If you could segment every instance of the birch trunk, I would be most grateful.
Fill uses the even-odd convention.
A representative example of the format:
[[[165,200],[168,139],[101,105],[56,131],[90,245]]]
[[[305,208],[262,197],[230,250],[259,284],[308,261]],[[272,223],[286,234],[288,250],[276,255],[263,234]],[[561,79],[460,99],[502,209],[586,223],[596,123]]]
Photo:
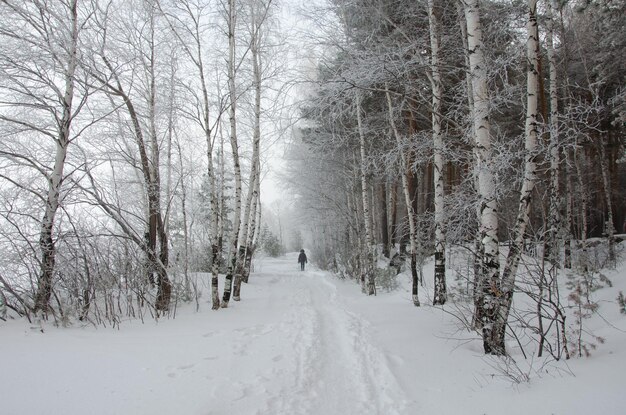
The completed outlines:
[[[576,170],[576,175],[580,193],[580,211],[581,221],[580,240],[581,250],[579,256],[579,265],[581,272],[586,273],[588,272],[589,266],[587,241],[588,231],[588,202],[587,187],[583,178],[583,174],[578,148],[575,148],[574,153],[574,162]],[[584,157],[584,153],[583,151],[582,157]]]
[[[249,266],[254,250],[250,238],[250,224],[254,225],[254,221],[256,217],[256,201],[259,197],[257,184],[260,180],[260,166],[261,114],[262,80],[261,44],[262,34],[261,29],[267,10],[263,10],[260,16],[253,5],[251,13],[252,25],[251,32],[250,49],[253,67],[254,107],[253,150],[251,160],[251,167],[247,197],[246,198],[243,219],[241,226],[242,232],[241,239],[242,247],[239,248],[241,253],[238,257],[237,270],[233,299],[236,301],[240,300],[241,283],[248,280]]]
[[[155,50],[153,17],[156,10],[152,9],[149,24],[149,43],[148,60],[145,67],[148,86],[148,143],[146,140],[141,121],[129,94],[122,85],[117,67],[113,65],[107,56],[104,49],[101,50],[101,58],[110,73],[105,76],[92,73],[103,85],[104,89],[110,96],[121,98],[129,116],[140,160],[139,169],[143,177],[145,196],[147,200],[147,226],[148,230],[146,240],[139,244],[146,256],[147,279],[152,283],[156,276],[158,288],[155,304],[155,309],[159,312],[168,310],[171,297],[172,286],[167,274],[168,260],[168,237],[161,210],[160,182],[159,171],[159,143],[156,131],[155,108],[156,90],[155,67]]]
[[[191,297],[191,287],[189,275],[189,260],[190,256],[189,247],[189,227],[186,207],[187,201],[187,186],[184,176],[184,171],[183,156],[180,144],[177,140],[176,147],[178,152],[180,175],[181,173],[181,211],[183,224],[183,239],[184,243],[183,258],[184,293],[185,300],[189,300]]]
[[[391,211],[390,216],[390,220],[388,225],[390,234],[389,240],[390,246],[390,251],[393,250],[395,251],[395,246],[397,242],[397,183],[394,178],[394,180],[391,184],[390,195],[390,209]]]
[[[168,102],[167,132],[166,153],[166,180],[165,197],[166,205],[164,225],[167,232],[169,235],[170,223],[170,215],[172,203],[174,198],[173,193],[172,177],[173,175],[173,164],[172,151],[173,147],[174,125],[175,85],[176,73],[176,62],[172,59],[169,64],[173,67],[171,72],[169,81],[170,90]]]
[[[412,289],[412,298],[415,306],[420,306],[419,295],[419,285],[418,276],[415,268],[417,247],[417,234],[411,195],[407,175],[410,174],[408,168],[405,153],[401,152],[402,181],[402,185],[407,211],[407,219],[409,224],[411,255]],[[389,120],[395,140],[399,147],[402,147],[402,139],[397,129],[393,112],[393,107],[389,90],[387,84],[385,84],[385,90],[388,107],[389,116]]]
[[[208,161],[207,170],[208,179],[211,187],[210,194],[210,221],[211,227],[210,231],[211,255],[211,295],[212,309],[217,311],[220,307],[219,288],[219,270],[220,260],[222,253],[222,244],[220,228],[220,210],[217,192],[217,183],[213,160],[213,151],[212,140],[210,131],[205,130],[205,135],[207,143],[207,157]],[[208,122],[208,101],[205,107],[206,119]]]
[[[444,172],[442,120],[441,116],[443,89],[441,78],[439,58],[440,40],[440,26],[439,22],[440,4],[435,0],[428,0],[428,10],[430,30],[431,60],[432,114],[432,127],[434,154],[434,188],[435,226],[435,255],[434,278],[434,305],[444,305],[447,298],[446,290],[445,265],[445,225],[444,202]]]
[[[615,243],[615,232],[612,208],[612,193],[609,167],[605,147],[604,141],[601,136],[598,139],[598,145],[601,165],[600,170],[601,170],[604,190],[605,201],[607,208],[607,220],[605,226],[605,231],[607,235],[608,243],[608,259],[610,266],[614,267],[616,266]]]
[[[216,215],[217,237],[216,241],[213,247],[214,252],[213,271],[213,277],[212,291],[216,297],[213,303],[213,309],[221,308],[221,303],[219,299],[218,285],[217,283],[219,268],[222,262],[222,258],[224,239],[224,224],[225,220],[224,216],[225,212],[224,208],[225,200],[224,188],[225,178],[225,160],[224,151],[225,141],[221,125],[219,128],[220,144],[218,156],[219,178],[219,184],[216,190],[217,193],[216,204],[215,208],[217,213]]]
[[[359,92],[356,99],[357,122],[359,135],[360,165],[360,175],[361,191],[363,211],[363,220],[365,227],[365,261],[362,272],[365,272],[367,279],[367,295],[375,295],[375,285],[374,262],[372,228],[371,226],[372,222],[370,206],[368,194],[368,186],[365,165],[366,156],[365,145],[365,136],[362,125],[361,106],[361,93]]]
[[[155,16],[155,9],[150,9],[150,57],[148,65],[149,87],[149,100],[148,104],[149,118],[150,158],[148,166],[150,181],[148,188],[149,210],[149,234],[151,249],[156,255],[156,241],[159,241],[158,261],[152,260],[150,265],[155,268],[157,279],[157,294],[154,307],[159,311],[168,311],[172,287],[167,274],[167,269],[169,262],[169,252],[168,235],[162,212],[161,202],[160,155],[160,144],[156,129],[156,94],[157,90],[155,69],[156,59],[156,47],[154,38],[155,32],[154,20]]]
[[[103,55],[103,60],[111,72],[111,76],[115,84],[106,84],[106,88],[114,95],[121,97],[128,112],[131,121],[140,158],[140,169],[143,177],[148,206],[148,215],[147,222],[148,230],[146,244],[140,244],[146,255],[147,261],[147,278],[152,282],[156,274],[158,286],[157,298],[155,302],[155,307],[159,312],[168,310],[171,293],[171,283],[167,275],[168,257],[168,250],[167,237],[161,213],[160,202],[160,193],[158,175],[158,169],[153,169],[152,164],[159,161],[148,156],[148,151],[138,114],[131,99],[124,90],[118,77],[108,59]],[[160,242],[159,249],[157,251],[157,242]]]
[[[538,130],[539,60],[539,43],[537,19],[536,12],[537,0],[528,0],[527,41],[527,108],[525,130],[525,162],[524,173],[518,209],[518,214],[514,229],[514,235],[510,247],[503,273],[501,291],[501,302],[494,333],[494,344],[496,348],[492,352],[500,355],[505,354],[505,331],[512,300],[517,270],[523,249],[525,233],[529,221],[532,194],[536,181],[536,154]]]
[[[235,204],[233,228],[230,240],[230,246],[228,260],[228,267],[221,307],[227,308],[230,300],[234,275],[237,271],[236,265],[238,253],[238,248],[239,234],[241,225],[242,185],[236,123],[236,114],[237,94],[235,82],[235,31],[236,19],[235,0],[229,0],[228,23],[228,42],[229,46],[228,75],[229,103],[230,141],[233,160],[233,164],[235,183]]]
[[[197,19],[193,21],[196,22],[195,30],[196,50],[196,60],[202,94],[202,118],[201,123],[207,147],[207,176],[210,186],[210,193],[209,198],[210,208],[209,212],[210,216],[210,229],[211,257],[211,289],[212,309],[217,311],[220,307],[218,276],[220,260],[222,253],[222,247],[221,234],[219,228],[219,220],[220,212],[218,195],[216,174],[213,160],[214,146],[213,128],[211,124],[210,113],[210,105],[206,81],[204,65],[202,57],[202,47]]]
[[[482,28],[480,20],[478,0],[464,0],[464,10],[467,27],[469,59],[470,66],[469,70],[472,83],[472,98],[474,105],[473,121],[478,170],[478,181],[480,201],[480,235],[482,259],[481,264],[480,302],[476,313],[480,316],[485,353],[500,353],[499,346],[494,344],[493,331],[496,318],[500,282],[499,277],[499,256],[497,202],[495,188],[495,179],[490,167],[492,158],[491,141],[491,129],[489,119],[489,100],[487,82],[487,70],[483,52]]]
[[[70,42],[68,46],[68,59],[67,66],[64,70],[64,90],[63,95],[59,97],[62,105],[61,116],[57,121],[58,133],[56,144],[54,165],[48,178],[48,187],[44,214],[42,219],[39,242],[39,248],[41,252],[40,274],[34,299],[34,311],[46,314],[49,309],[49,302],[51,297],[55,265],[56,253],[53,235],[56,214],[59,207],[61,187],[63,183],[64,170],[68,147],[70,143],[71,125],[73,117],[73,104],[77,63],[78,19],[77,0],[72,0],[69,5],[71,19],[70,28]]]
[[[388,194],[387,185],[386,181],[383,181],[380,186],[380,218],[381,240],[383,247],[383,254],[386,258],[390,258],[389,228],[388,209]]]
[[[571,269],[572,265],[571,254],[572,226],[573,222],[572,201],[573,188],[572,184],[571,169],[570,165],[571,161],[570,154],[570,150],[566,149],[564,153],[565,157],[565,169],[566,191],[566,211],[564,243],[564,268]]]
[[[482,306],[484,299],[482,294],[484,290],[483,286],[482,261],[484,254],[480,228],[478,228],[474,239],[473,284],[473,299],[475,308],[472,320],[472,327],[478,330],[482,330],[483,319],[482,312]],[[464,53],[464,58],[467,69],[471,67],[470,62],[467,29],[467,22],[464,16],[463,2],[457,1],[457,9],[459,16],[459,23]],[[472,173],[473,177],[473,183],[476,193],[480,194],[479,178],[480,164],[480,159],[478,151],[478,147],[474,144],[473,149],[473,156],[474,160]],[[467,91],[468,109],[469,116],[472,121],[474,120],[474,106],[472,80],[471,74],[468,73],[465,78]],[[478,203],[476,207],[476,214],[477,222],[481,223],[481,207]],[[476,143],[475,129],[472,127],[472,133],[471,142]]]
[[[243,282],[248,283],[249,277],[251,271],[252,259],[257,247],[256,242],[256,237],[258,234],[257,227],[260,222],[260,177],[257,177],[256,184],[256,189],[253,200],[249,226],[248,241],[246,244],[246,254],[242,278]]]
[[[561,222],[560,215],[561,195],[559,187],[560,163],[560,156],[558,108],[558,78],[556,58],[554,50],[554,25],[553,4],[555,0],[546,0],[546,15],[548,27],[546,39],[546,45],[549,67],[550,89],[550,140],[549,149],[550,171],[550,202],[548,218],[548,229],[546,237],[544,252],[544,258],[554,266],[558,266],[559,260],[559,248],[558,243],[560,232]]]
[[[251,268],[252,255],[257,247],[257,239],[260,232],[262,212],[260,198],[260,160],[258,160],[257,171],[258,176],[256,182],[256,195],[253,201],[253,205],[252,212],[255,214],[251,218],[249,238],[251,250],[250,254],[246,257],[247,261],[243,280],[247,284]]]
[[[183,52],[187,55],[197,71],[201,93],[201,108],[198,112],[197,120],[204,134],[206,144],[207,168],[207,178],[210,187],[209,196],[209,214],[210,222],[209,237],[211,248],[211,288],[212,310],[218,310],[220,305],[218,279],[220,260],[222,253],[222,239],[220,229],[220,197],[218,193],[218,183],[214,162],[215,145],[214,126],[211,121],[210,104],[203,57],[203,34],[201,28],[201,8],[190,7],[186,2],[180,9],[187,13],[188,21],[192,23],[184,29],[187,35],[191,35],[193,42],[188,46],[168,13],[162,12],[172,31],[181,42]],[[162,6],[157,2],[157,8]]]

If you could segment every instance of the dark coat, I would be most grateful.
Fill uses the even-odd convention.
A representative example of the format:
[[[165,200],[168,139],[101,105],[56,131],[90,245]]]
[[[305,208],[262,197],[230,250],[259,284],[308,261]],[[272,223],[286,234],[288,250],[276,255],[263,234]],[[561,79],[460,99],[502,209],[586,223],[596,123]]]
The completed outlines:
[[[298,263],[307,263],[307,257],[305,253],[304,252],[300,252],[298,259]]]

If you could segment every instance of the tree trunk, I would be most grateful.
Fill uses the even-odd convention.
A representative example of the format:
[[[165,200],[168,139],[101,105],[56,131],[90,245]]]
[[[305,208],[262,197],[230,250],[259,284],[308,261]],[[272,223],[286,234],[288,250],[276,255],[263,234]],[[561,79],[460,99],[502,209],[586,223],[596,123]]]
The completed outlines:
[[[169,261],[168,239],[160,211],[159,209],[158,220],[158,227],[160,246],[159,259],[160,263],[158,267],[158,286],[157,295],[155,303],[155,308],[160,311],[168,311],[171,298],[172,285],[167,274],[168,261]]]
[[[564,153],[565,157],[565,169],[566,191],[566,213],[564,243],[564,268],[571,269],[572,265],[571,245],[572,235],[573,218],[572,205],[573,201],[572,200],[573,191],[570,162],[571,164],[570,155],[570,150],[566,149]]]
[[[485,278],[483,274],[483,268],[482,261],[484,257],[483,246],[481,238],[481,229],[480,227],[475,231],[474,246],[473,277],[473,292],[474,312],[472,320],[472,327],[478,330],[482,330],[485,317],[483,314],[484,293],[486,289],[483,285]],[[457,4],[457,9],[459,16],[459,23],[464,51],[464,59],[467,67],[471,68],[470,59],[470,53],[468,41],[467,26],[467,21],[464,16],[463,4],[460,0]],[[474,164],[472,172],[474,189],[480,196],[480,184],[479,180],[480,164],[480,155],[478,151],[478,146],[474,144],[473,149]],[[474,115],[474,105],[473,84],[471,75],[467,73],[465,79],[468,93],[467,97],[468,103],[468,112],[471,120],[475,120]],[[476,217],[479,224],[481,223],[481,206],[477,203],[476,210]],[[477,143],[475,128],[472,128],[472,142]]]
[[[233,280],[234,275],[237,271],[236,266],[238,251],[238,247],[239,233],[241,225],[241,207],[242,203],[241,198],[242,189],[241,180],[241,172],[237,137],[236,120],[236,115],[237,93],[235,83],[235,73],[236,69],[235,54],[235,33],[236,19],[235,0],[229,0],[228,19],[228,38],[229,48],[228,71],[228,82],[230,107],[229,111],[230,131],[230,139],[235,180],[235,205],[233,229],[231,235],[228,262],[228,270],[226,276],[225,284],[221,307],[227,308],[230,300]]]
[[[183,253],[183,265],[184,287],[184,295],[187,299],[191,299],[191,287],[189,275],[189,257],[190,259],[189,247],[190,243],[189,238],[189,227],[186,207],[187,199],[187,186],[183,175],[184,171],[183,158],[181,147],[178,140],[176,144],[179,158],[179,166],[182,178],[181,181],[181,208],[183,231],[183,240],[184,244]]]
[[[243,281],[247,284],[251,270],[252,257],[257,247],[257,239],[260,232],[261,221],[261,217],[260,188],[260,176],[256,182],[257,189],[256,193],[256,197],[254,201],[254,206],[252,210],[255,214],[250,225],[250,232],[249,239],[250,243],[248,249],[249,253],[246,259],[247,259],[244,271]],[[257,166],[257,173],[260,173],[260,166]]]
[[[528,0],[527,41],[527,107],[525,131],[525,160],[524,175],[518,208],[518,214],[514,229],[514,235],[510,247],[503,273],[501,289],[501,300],[494,330],[494,343],[497,348],[493,350],[494,354],[505,354],[504,346],[506,325],[512,302],[517,270],[523,249],[525,233],[530,217],[532,195],[536,181],[536,154],[538,130],[538,109],[539,43],[538,28],[536,12],[537,0]]]
[[[587,187],[583,178],[583,171],[581,166],[579,153],[577,148],[574,149],[574,162],[576,170],[576,174],[580,195],[580,209],[579,213],[581,222],[580,239],[581,249],[580,247],[579,261],[581,273],[582,272],[587,274],[589,265],[587,246],[588,226],[588,202]],[[584,151],[581,156],[584,157]]]
[[[607,208],[607,218],[605,226],[605,230],[608,241],[608,259],[610,266],[615,267],[616,265],[615,242],[615,230],[612,209],[612,193],[609,167],[603,138],[599,136],[597,147],[598,145],[600,160],[600,168],[602,176],[605,200]]]
[[[156,60],[156,47],[154,38],[155,30],[154,22],[155,10],[150,9],[150,57],[148,63],[148,72],[150,84],[149,89],[149,100],[148,104],[149,116],[150,162],[142,168],[147,168],[149,180],[148,189],[149,213],[149,232],[150,248],[155,258],[157,253],[156,245],[159,241],[158,260],[152,259],[150,266],[156,271],[158,288],[155,303],[156,311],[167,311],[169,308],[172,286],[167,274],[167,269],[169,261],[169,255],[168,236],[161,208],[160,150],[160,143],[156,128],[156,94],[157,90],[155,66]]]
[[[155,282],[155,276],[158,287],[155,308],[159,311],[166,311],[169,307],[172,287],[167,274],[168,258],[168,236],[162,216],[160,202],[159,153],[159,144],[155,126],[155,99],[156,83],[154,67],[154,42],[152,39],[151,52],[147,70],[150,81],[150,91],[148,104],[150,113],[149,127],[150,149],[145,141],[140,118],[130,97],[122,85],[116,68],[102,51],[101,58],[110,72],[110,79],[101,79],[109,93],[122,99],[129,115],[134,133],[140,160],[140,170],[143,178],[148,207],[147,212],[147,227],[146,238],[140,245],[146,256],[147,279],[151,282]],[[158,251],[156,242],[160,242]]]
[[[446,290],[445,265],[445,235],[444,190],[444,172],[442,118],[441,114],[442,106],[443,89],[441,78],[439,59],[440,39],[440,32],[439,13],[441,13],[440,4],[435,0],[429,0],[428,5],[430,32],[431,56],[432,115],[433,144],[434,152],[434,180],[435,234],[435,255],[434,278],[434,305],[444,305],[447,298]]]
[[[561,222],[560,215],[561,195],[559,186],[560,164],[560,154],[558,108],[558,76],[553,37],[554,35],[554,20],[552,4],[555,0],[546,0],[547,21],[548,27],[546,42],[547,54],[549,66],[550,90],[550,140],[549,149],[550,171],[550,201],[548,217],[548,225],[547,234],[545,239],[544,258],[554,266],[558,267],[559,259],[559,246],[558,242],[560,233]]]
[[[407,164],[406,156],[403,152],[401,155],[402,179],[402,186],[405,198],[405,202],[407,211],[407,220],[409,224],[411,255],[411,263],[410,263],[412,278],[412,298],[415,306],[420,306],[419,295],[419,284],[416,266],[417,241],[416,228],[411,193],[409,188],[408,177],[410,174]],[[402,139],[397,129],[393,112],[393,107],[389,90],[387,84],[385,84],[386,97],[388,106],[389,120],[393,134],[399,147],[402,147]]]
[[[260,177],[261,106],[262,90],[262,62],[261,58],[262,34],[262,26],[267,13],[267,9],[261,10],[260,16],[254,4],[251,8],[251,29],[250,50],[252,59],[253,71],[254,105],[253,150],[252,152],[248,191],[246,199],[243,220],[241,226],[242,233],[241,238],[242,247],[239,248],[242,254],[238,257],[237,270],[238,276],[235,280],[235,288],[233,298],[236,302],[240,300],[241,284],[245,279],[247,283],[249,265],[254,251],[250,237],[250,225],[254,226],[256,215],[256,201],[259,196],[258,192]]]
[[[363,220],[365,227],[365,258],[362,271],[367,277],[367,295],[375,295],[375,279],[374,268],[373,241],[371,223],[372,225],[371,213],[368,193],[368,186],[367,177],[365,169],[365,135],[363,129],[361,113],[361,93],[359,92],[356,99],[357,107],[357,120],[359,136],[360,164],[360,178],[363,213]]]
[[[188,13],[189,21],[194,22],[186,31],[193,36],[193,47],[187,47],[183,48],[196,68],[201,90],[202,106],[197,117],[203,131],[206,144],[207,168],[207,179],[210,187],[209,196],[209,206],[210,227],[209,231],[211,267],[211,289],[212,309],[218,311],[220,304],[218,280],[220,260],[222,253],[222,238],[219,225],[220,219],[220,204],[217,189],[217,177],[213,160],[215,147],[214,142],[213,129],[210,116],[210,105],[203,56],[203,47],[199,14],[194,14],[195,9],[186,6],[184,10]],[[181,39],[176,27],[169,19],[168,14],[164,13],[172,31]]]
[[[220,230],[220,199],[217,190],[217,181],[213,157],[215,147],[214,144],[213,129],[210,123],[210,105],[204,72],[204,67],[202,57],[200,38],[196,37],[196,60],[199,73],[203,101],[202,116],[202,126],[207,147],[207,177],[210,187],[209,199],[210,207],[210,232],[209,236],[211,247],[211,301],[213,310],[217,310],[220,308],[219,287],[219,282],[218,278],[219,274],[220,259],[222,254],[222,234]]]
[[[70,142],[70,130],[73,117],[73,103],[77,62],[78,22],[77,0],[72,0],[69,4],[71,19],[71,28],[68,61],[64,73],[65,90],[60,100],[62,105],[61,118],[57,120],[58,124],[58,136],[56,142],[56,151],[54,165],[52,171],[48,177],[48,188],[44,214],[42,219],[39,243],[39,248],[41,252],[40,273],[38,280],[37,289],[35,294],[33,311],[47,313],[52,292],[56,253],[53,232],[56,214],[59,207],[61,186],[62,187],[67,149]]]
[[[216,187],[217,181],[215,176],[215,172],[212,159],[213,155],[210,131],[206,135],[207,146],[208,170],[208,178],[211,185],[210,198],[211,238],[211,301],[213,310],[217,310],[220,308],[219,287],[219,270],[220,260],[222,253],[222,241],[219,223],[220,211]]]
[[[502,345],[494,343],[493,331],[496,318],[500,282],[499,277],[499,257],[497,204],[494,173],[489,169],[492,159],[491,142],[491,129],[489,119],[489,99],[487,81],[487,70],[483,52],[482,28],[480,20],[478,0],[464,0],[464,10],[467,27],[469,59],[470,66],[469,70],[472,83],[472,100],[474,104],[473,122],[478,168],[478,176],[480,203],[480,235],[482,259],[481,264],[481,291],[477,314],[481,316],[484,351],[488,354],[504,352]]]
[[[56,252],[53,237],[53,231],[56,213],[59,206],[60,194],[60,190],[63,180],[63,171],[69,142],[68,137],[64,137],[65,132],[63,128],[56,143],[56,151],[55,162],[52,173],[48,179],[48,190],[45,211],[42,222],[39,244],[42,255],[40,273],[37,289],[35,296],[33,311],[47,313],[52,292],[52,287],[55,264],[55,256]],[[71,105],[68,109],[68,116],[71,109]]]
[[[390,235],[389,241],[391,250],[395,250],[395,246],[398,242],[397,219],[397,184],[394,179],[390,192],[390,204],[391,214],[390,221],[389,225]]]
[[[389,234],[388,217],[388,193],[386,183],[383,179],[380,186],[380,220],[381,238],[381,242],[383,246],[383,254],[386,258],[390,258]]]

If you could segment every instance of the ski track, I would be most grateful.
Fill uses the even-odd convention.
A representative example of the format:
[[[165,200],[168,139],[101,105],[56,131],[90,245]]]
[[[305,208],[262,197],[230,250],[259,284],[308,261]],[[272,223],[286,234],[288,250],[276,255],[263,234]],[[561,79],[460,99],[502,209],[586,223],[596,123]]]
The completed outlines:
[[[376,346],[369,322],[348,308],[331,275],[315,270],[295,271],[292,262],[285,259],[265,259],[266,270],[259,270],[252,275],[250,285],[244,287],[243,301],[235,303],[227,310],[180,313],[176,320],[164,320],[155,324],[130,322],[120,330],[46,328],[46,334],[12,325],[16,329],[8,344],[3,344],[5,356],[17,356],[16,362],[5,360],[5,374],[15,381],[3,384],[2,413],[68,415],[90,413],[95,415],[126,414],[263,415],[407,415],[405,394],[393,374],[385,354]],[[29,376],[26,367],[47,367],[46,372],[60,375],[52,384],[45,376]],[[26,399],[29,390],[46,390],[46,398]]]
[[[283,340],[289,345],[293,345],[289,373],[273,369],[271,375],[285,377],[281,389],[267,399],[266,404],[257,410],[256,414],[292,414],[296,415],[321,414],[329,415],[336,414],[346,415],[369,414],[403,414],[407,401],[391,370],[382,351],[370,341],[367,321],[346,309],[337,296],[336,288],[328,279],[328,274],[312,271],[301,273],[285,273],[279,276],[278,286],[287,287],[283,297],[272,300],[282,303],[287,317],[277,329],[286,334]]]

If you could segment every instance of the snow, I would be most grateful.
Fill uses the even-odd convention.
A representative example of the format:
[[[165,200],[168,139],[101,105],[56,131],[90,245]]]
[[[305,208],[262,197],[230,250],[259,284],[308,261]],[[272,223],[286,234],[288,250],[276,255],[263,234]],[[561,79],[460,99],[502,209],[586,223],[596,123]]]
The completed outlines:
[[[589,321],[589,328],[607,340],[589,357],[543,365],[539,360],[515,356],[522,377],[527,370],[531,380],[517,383],[504,374],[502,360],[483,356],[481,340],[473,333],[461,330],[451,307],[413,307],[408,276],[403,274],[399,290],[378,293],[376,297],[364,296],[355,282],[342,280],[310,266],[304,273],[297,270],[295,253],[283,257],[258,259],[249,284],[242,286],[242,302],[231,302],[230,308],[212,312],[205,296],[197,313],[194,304],[179,308],[175,319],[122,322],[120,329],[85,327],[56,328],[50,325],[32,326],[19,321],[0,322],[0,412],[8,414],[218,414],[239,415],[262,414],[318,414],[322,415],[393,414],[621,414],[626,406],[623,377],[626,372],[626,316],[620,314],[615,300],[619,291],[626,291],[626,265],[606,274],[615,286],[595,292],[601,299],[599,313]],[[428,304],[427,289],[421,289],[422,304]],[[432,275],[432,261],[424,269],[426,277]]]

